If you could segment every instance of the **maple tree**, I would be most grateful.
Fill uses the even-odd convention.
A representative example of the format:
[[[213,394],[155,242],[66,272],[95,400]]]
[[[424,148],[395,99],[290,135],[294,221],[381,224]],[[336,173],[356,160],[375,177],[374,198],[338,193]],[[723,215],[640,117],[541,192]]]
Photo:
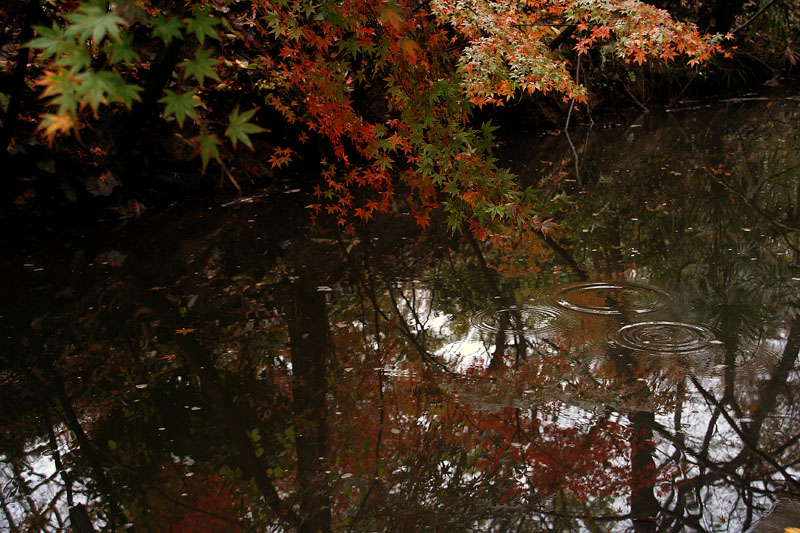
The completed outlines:
[[[492,158],[493,126],[472,124],[474,106],[499,105],[521,93],[552,93],[583,102],[588,94],[570,70],[577,57],[594,47],[634,64],[683,56],[691,66],[703,62],[719,51],[721,36],[703,36],[690,24],[677,22],[665,11],[636,0],[508,1],[484,0],[438,0],[427,3],[405,0],[370,2],[362,0],[311,3],[294,0],[265,0],[229,3],[195,2],[183,8],[168,8],[146,0],[132,0],[111,4],[101,0],[56,4],[53,25],[37,27],[29,46],[38,52],[39,84],[48,109],[41,115],[40,130],[50,143],[60,134],[81,132],[82,124],[105,111],[124,117],[126,109],[146,116],[149,108],[162,118],[176,122],[176,134],[200,156],[203,171],[215,160],[235,185],[236,181],[226,162],[225,138],[233,149],[244,144],[275,169],[288,165],[305,143],[315,142],[322,148],[321,175],[309,208],[313,217],[328,215],[347,229],[403,203],[422,228],[430,224],[432,209],[442,207],[453,230],[460,230],[465,219],[478,237],[492,221],[527,222],[538,220],[512,176]],[[255,147],[250,137],[275,127],[263,122],[267,110],[297,132],[297,137]],[[553,46],[572,33],[575,39],[564,46]]]

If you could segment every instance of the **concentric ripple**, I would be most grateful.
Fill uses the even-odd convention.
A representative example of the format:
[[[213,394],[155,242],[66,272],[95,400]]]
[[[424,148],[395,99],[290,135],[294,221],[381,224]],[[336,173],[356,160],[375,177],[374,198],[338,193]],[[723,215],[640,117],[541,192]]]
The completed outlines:
[[[640,314],[658,311],[670,305],[671,299],[667,293],[659,289],[643,285],[628,283],[602,282],[590,282],[571,285],[562,288],[553,295],[554,303],[563,308],[584,313],[608,315],[629,314],[627,313]]]
[[[549,306],[536,305],[532,306],[507,307],[494,310],[481,311],[472,316],[471,324],[481,331],[492,333],[504,332],[514,334],[529,334],[533,335],[552,334],[564,330],[572,323],[560,310]]]
[[[612,335],[612,342],[618,346],[634,350],[662,353],[684,353],[702,350],[716,344],[715,337],[711,331],[701,326],[679,322],[651,321],[630,324],[622,327]]]

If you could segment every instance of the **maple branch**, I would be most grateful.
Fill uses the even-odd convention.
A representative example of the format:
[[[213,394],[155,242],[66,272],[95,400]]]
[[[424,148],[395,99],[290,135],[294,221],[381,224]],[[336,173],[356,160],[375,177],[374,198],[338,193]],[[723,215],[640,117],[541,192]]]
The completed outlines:
[[[567,26],[561,32],[549,45],[550,50],[553,51],[559,48],[577,29],[577,25],[571,24]]]

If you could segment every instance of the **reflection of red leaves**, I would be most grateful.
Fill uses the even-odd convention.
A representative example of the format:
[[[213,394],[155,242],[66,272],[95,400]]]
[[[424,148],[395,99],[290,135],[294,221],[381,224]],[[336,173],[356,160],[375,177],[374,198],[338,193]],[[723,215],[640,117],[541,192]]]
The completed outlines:
[[[269,158],[272,168],[278,167],[279,168],[286,166],[291,162],[292,154],[296,152],[289,148],[276,148],[274,154]]]
[[[212,531],[240,531],[247,528],[247,510],[250,503],[247,493],[238,488],[234,482],[216,473],[209,466],[197,465],[191,469],[191,475],[181,476],[178,470],[171,467],[163,468],[159,476],[160,485],[171,494],[174,490],[181,493],[181,506],[176,506],[170,498],[165,498],[155,491],[149,491],[144,494],[149,510],[147,517],[141,517],[146,530],[162,530],[163,524],[169,524],[169,530],[177,532]]]

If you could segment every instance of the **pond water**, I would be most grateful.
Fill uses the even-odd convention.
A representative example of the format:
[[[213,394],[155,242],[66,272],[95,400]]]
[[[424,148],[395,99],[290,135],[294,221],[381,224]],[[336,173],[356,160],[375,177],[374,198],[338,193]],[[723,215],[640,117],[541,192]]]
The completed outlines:
[[[3,346],[0,356],[0,486],[2,531],[108,530],[171,531],[543,531],[743,531],[779,498],[800,492],[798,249],[800,245],[800,102],[791,98],[703,105],[642,117],[630,127],[598,125],[563,136],[517,136],[499,150],[525,185],[539,188],[546,232],[525,229],[476,241],[435,230],[421,232],[410,219],[382,220],[350,237],[306,224],[304,195],[287,182],[259,196],[228,202],[189,204],[89,231],[54,230],[4,247],[0,260],[5,287],[0,312]]]

